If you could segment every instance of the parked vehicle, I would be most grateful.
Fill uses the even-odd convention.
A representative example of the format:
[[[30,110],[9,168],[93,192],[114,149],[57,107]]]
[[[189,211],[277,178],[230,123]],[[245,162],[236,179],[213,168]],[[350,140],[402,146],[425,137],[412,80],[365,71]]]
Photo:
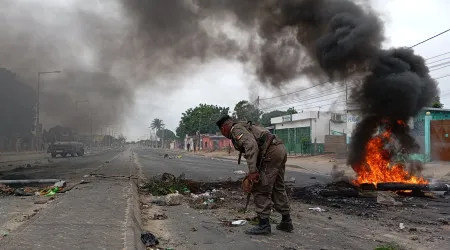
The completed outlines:
[[[47,151],[47,153],[51,154],[52,158],[54,158],[58,155],[62,155],[60,156],[65,157],[69,155],[72,157],[79,156],[83,156],[85,151],[84,150],[84,144],[79,142],[55,142],[54,144],[50,145]]]

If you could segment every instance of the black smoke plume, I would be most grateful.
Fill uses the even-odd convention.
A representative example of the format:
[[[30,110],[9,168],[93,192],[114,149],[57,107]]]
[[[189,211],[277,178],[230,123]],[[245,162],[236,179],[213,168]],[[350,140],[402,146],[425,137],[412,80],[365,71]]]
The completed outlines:
[[[278,87],[303,76],[316,83],[328,79],[332,81],[363,79],[362,84],[356,84],[352,97],[361,107],[364,118],[353,134],[348,163],[353,166],[359,164],[364,154],[364,146],[371,137],[377,126],[387,120],[394,124],[398,120],[405,121],[427,105],[438,92],[436,84],[430,77],[425,62],[410,49],[403,48],[383,50],[381,45],[384,39],[383,24],[367,1],[333,0],[183,0],[176,1],[142,0],[91,1],[80,0],[68,9],[56,10],[58,22],[50,18],[49,7],[7,0],[0,8],[0,61],[2,65],[27,79],[34,86],[37,71],[59,69],[69,73],[52,78],[45,78],[43,109],[45,119],[58,123],[86,125],[92,115],[86,115],[81,120],[74,112],[75,102],[87,99],[98,109],[93,111],[96,127],[117,122],[132,105],[135,93],[145,86],[161,87],[168,91],[178,84],[175,80],[159,86],[158,78],[176,75],[186,76],[196,65],[220,58],[243,63],[262,84]],[[408,134],[408,128],[404,125],[393,129],[406,149],[413,151],[417,148]],[[24,15],[32,11],[35,15]]]

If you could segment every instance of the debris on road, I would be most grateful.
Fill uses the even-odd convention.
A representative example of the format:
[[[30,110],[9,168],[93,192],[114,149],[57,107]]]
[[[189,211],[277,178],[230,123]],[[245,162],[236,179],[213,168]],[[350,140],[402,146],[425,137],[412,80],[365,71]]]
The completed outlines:
[[[153,220],[165,220],[169,217],[165,214],[163,213],[161,214],[154,214],[153,216]]]
[[[177,191],[180,193],[184,193],[189,190],[183,178],[177,178],[173,175],[168,173],[163,174],[155,177],[150,180],[146,183],[140,186],[140,190],[143,192],[150,193],[155,196],[167,195],[173,193]]]
[[[326,210],[319,207],[314,207],[312,208],[307,208],[310,210],[317,212],[326,212]]]
[[[402,202],[397,202],[394,197],[394,196],[398,196],[395,193],[391,192],[378,191],[377,194],[377,203],[386,205],[391,206],[399,206],[403,204]]]
[[[63,191],[66,186],[66,181],[57,180],[53,185],[43,188],[42,185],[48,183],[52,180],[47,180],[43,179],[41,180],[4,180],[5,183],[10,183],[10,186],[4,184],[0,184],[0,194],[6,195],[25,196],[53,196],[57,193],[65,192]],[[22,187],[26,184],[32,185],[36,186],[28,186]]]
[[[234,171],[234,175],[235,174],[243,175],[247,173],[246,172],[242,170],[241,170]]]
[[[141,240],[145,246],[146,247],[153,247],[159,244],[159,240],[153,234],[149,232],[145,232],[141,233]]]
[[[176,193],[168,194],[166,195],[165,200],[166,205],[171,206],[180,205],[182,201],[183,197],[182,195],[177,192]]]
[[[248,222],[245,220],[234,220],[236,221],[232,221],[231,224],[233,226],[241,226],[246,224]]]

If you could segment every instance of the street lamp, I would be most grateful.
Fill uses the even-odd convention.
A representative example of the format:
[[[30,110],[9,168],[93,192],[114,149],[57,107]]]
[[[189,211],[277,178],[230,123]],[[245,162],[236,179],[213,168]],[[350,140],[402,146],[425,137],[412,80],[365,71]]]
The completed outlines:
[[[60,71],[40,71],[42,72],[38,72],[37,87],[37,100],[36,113],[37,111],[36,118],[36,126],[35,131],[36,129],[36,134],[39,133],[39,134],[37,137],[37,147],[35,148],[39,149],[39,145],[41,144],[40,140],[40,136],[42,128],[40,125],[40,76],[44,74],[57,74],[62,72]]]

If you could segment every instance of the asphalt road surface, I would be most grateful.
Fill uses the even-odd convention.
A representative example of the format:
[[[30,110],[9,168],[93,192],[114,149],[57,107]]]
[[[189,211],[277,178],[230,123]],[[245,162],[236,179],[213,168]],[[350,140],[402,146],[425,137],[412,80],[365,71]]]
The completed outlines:
[[[167,151],[145,148],[134,148],[133,150],[138,156],[146,178],[166,172],[177,176],[184,174],[186,179],[191,179],[197,181],[222,181],[230,178],[234,180],[244,177],[244,174],[236,174],[235,171],[249,171],[245,162],[238,165],[237,161],[224,159],[211,159],[200,156],[190,155],[184,154],[181,158],[177,158],[178,154],[172,151]],[[330,176],[321,174],[309,173],[299,168],[292,171],[287,170],[285,176],[285,180],[288,181],[295,179],[295,185],[300,186],[305,186],[330,181]],[[169,154],[169,158],[164,158],[165,153]]]
[[[14,169],[1,171],[0,179],[28,179],[49,178],[62,179],[76,184],[82,178],[86,181],[65,193],[57,194],[55,199],[50,201],[48,197],[34,196],[19,197],[15,196],[0,197],[0,231],[2,235],[0,239],[0,249],[18,250],[25,249],[142,249],[142,243],[137,241],[136,230],[140,233],[133,222],[133,211],[139,208],[133,206],[132,191],[134,184],[126,177],[134,175],[134,165],[131,150],[112,150],[82,157],[57,159],[50,162],[43,161],[30,167],[6,166]],[[38,200],[48,200],[47,204],[34,203]],[[93,173],[103,177],[93,176],[89,177],[83,176]]]
[[[106,151],[98,152],[94,154],[77,157],[43,159],[23,162],[9,163],[0,163],[0,180],[13,180],[36,179],[60,179],[68,181],[75,179],[81,178],[85,175],[98,168],[102,164],[111,159],[123,149],[113,149]]]

